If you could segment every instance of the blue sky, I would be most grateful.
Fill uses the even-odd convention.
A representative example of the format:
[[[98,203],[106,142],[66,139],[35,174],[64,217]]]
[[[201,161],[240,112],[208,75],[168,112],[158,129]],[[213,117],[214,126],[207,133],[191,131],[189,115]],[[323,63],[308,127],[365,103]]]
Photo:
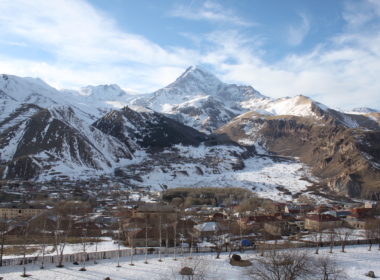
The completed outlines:
[[[380,17],[380,1],[374,0],[234,0],[217,1],[151,0],[51,0],[0,0],[0,72],[24,76],[40,77],[53,86],[60,88],[75,88],[90,84],[118,83],[123,88],[137,92],[150,92],[170,83],[190,65],[198,65],[211,71],[225,82],[251,85],[264,94],[273,97],[293,96],[299,94],[307,95],[329,106],[346,109],[359,106],[368,106],[380,109]]]

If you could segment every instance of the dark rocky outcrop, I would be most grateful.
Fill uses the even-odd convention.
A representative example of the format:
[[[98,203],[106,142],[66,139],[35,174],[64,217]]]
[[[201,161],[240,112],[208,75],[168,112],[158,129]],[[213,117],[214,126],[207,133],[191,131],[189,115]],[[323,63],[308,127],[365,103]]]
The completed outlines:
[[[208,139],[206,135],[190,127],[184,125],[159,113],[147,110],[141,111],[135,111],[128,107],[126,107],[118,111],[113,111],[107,114],[102,118],[95,122],[93,126],[105,133],[114,136],[128,146],[131,147],[131,141],[132,141],[139,146],[145,148],[158,149],[172,146],[176,144],[191,145],[196,146]]]

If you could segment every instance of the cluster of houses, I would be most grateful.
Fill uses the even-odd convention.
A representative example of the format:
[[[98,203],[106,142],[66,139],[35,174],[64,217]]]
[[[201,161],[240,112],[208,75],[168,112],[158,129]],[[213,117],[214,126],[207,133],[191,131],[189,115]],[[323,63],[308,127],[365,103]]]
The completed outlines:
[[[374,220],[378,221],[377,216],[380,212],[380,207],[377,202],[353,203],[349,204],[339,203],[327,205],[313,205],[297,203],[283,203],[273,202],[263,211],[240,211],[239,205],[218,207],[208,206],[193,206],[189,209],[162,202],[159,195],[142,191],[121,192],[119,188],[111,188],[104,192],[102,187],[98,190],[91,190],[98,195],[92,196],[90,192],[69,188],[65,191],[57,193],[55,199],[55,192],[49,192],[49,187],[45,190],[49,199],[47,204],[27,203],[0,203],[0,219],[14,220],[17,226],[17,221],[29,220],[37,226],[41,224],[36,217],[43,217],[42,214],[54,210],[55,203],[63,198],[75,198],[78,206],[87,203],[86,215],[76,215],[74,220],[70,224],[70,234],[79,236],[83,233],[83,229],[87,229],[86,234],[94,236],[103,236],[107,235],[124,241],[126,246],[149,247],[215,243],[223,239],[223,242],[241,242],[245,240],[249,245],[258,240],[278,239],[285,236],[296,239],[302,234],[334,228],[347,227],[354,229],[366,229]],[[56,216],[50,214],[46,216],[49,220],[48,226],[51,232],[57,228]]]
[[[300,233],[304,233],[310,231],[321,231],[335,228],[344,227],[355,229],[366,229],[369,224],[376,220],[380,210],[379,205],[375,202],[367,202],[364,204],[359,203],[347,205],[342,204],[328,205],[320,205],[316,206],[305,204],[293,204],[275,203],[277,211],[268,215],[264,215],[248,216],[240,219],[245,228],[254,231],[262,228],[266,234],[274,237],[287,236],[294,236]]]
[[[165,246],[168,242],[168,246],[177,245],[183,241],[187,243],[194,243],[217,242],[221,237],[228,238],[227,242],[247,240],[253,243],[258,240],[278,239],[285,236],[295,239],[299,238],[307,233],[345,227],[353,229],[365,229],[375,221],[380,221],[377,217],[379,210],[377,202],[368,202],[364,204],[358,204],[344,205],[340,204],[332,205],[321,205],[315,206],[304,204],[274,203],[272,209],[276,210],[270,213],[252,215],[248,212],[242,213],[233,208],[217,207],[208,207],[202,206],[184,209],[179,209],[173,206],[155,203],[143,204],[130,211],[122,224],[125,233],[130,229],[134,230],[133,240],[127,239],[127,243],[133,241],[135,246]]]

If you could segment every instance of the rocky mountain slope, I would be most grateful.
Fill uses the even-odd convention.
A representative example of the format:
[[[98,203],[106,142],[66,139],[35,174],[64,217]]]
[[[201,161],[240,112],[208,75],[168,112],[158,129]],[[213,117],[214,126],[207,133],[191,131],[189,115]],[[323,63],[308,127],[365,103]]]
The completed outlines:
[[[208,137],[202,133],[192,128],[188,127],[161,114],[142,107],[124,107],[123,109],[111,112],[107,114],[94,123],[93,126],[104,133],[115,137],[132,149],[144,148],[161,148],[170,147],[176,144],[191,145],[197,146],[202,142],[206,141]]]
[[[102,101],[107,103],[110,98],[122,98],[126,96],[117,86],[86,87],[89,91],[84,100],[91,98],[98,107],[90,108],[89,103],[83,104],[75,98],[66,98],[70,92],[60,92],[49,86],[40,80],[6,75],[2,75],[0,81],[1,104],[0,135],[0,175],[3,180],[31,180],[38,181],[61,180],[72,180],[108,176],[112,179],[114,173],[121,168],[138,162],[142,154],[145,159],[167,157],[168,151],[175,145],[181,145],[195,147],[201,145],[213,146],[221,144],[225,146],[227,150],[231,147],[238,146],[230,141],[209,136],[152,110],[140,107],[125,107],[119,110],[112,110],[106,105],[101,108]],[[236,158],[232,164],[223,164],[232,170],[242,164],[239,157],[245,155],[249,149],[239,148],[240,153],[233,152]],[[211,159],[217,154],[212,148],[207,148],[204,156]],[[192,161],[193,159],[182,156],[182,161]],[[102,110],[106,113],[97,119],[97,114],[101,114]],[[165,163],[162,168],[167,168],[171,163]],[[201,163],[199,169],[203,168]]]
[[[20,179],[24,180],[35,179],[67,178],[72,172],[86,176],[86,172],[93,174],[98,170],[111,170],[115,161],[132,157],[130,150],[125,145],[115,138],[105,134],[90,125],[94,118],[75,106],[70,104],[63,99],[58,91],[37,79],[20,78],[15,76],[1,75],[0,80],[0,90],[2,94],[1,102],[2,102],[0,126],[0,159],[1,165],[0,174],[3,179]]]
[[[326,186],[335,192],[353,197],[363,197],[375,199],[380,199],[380,126],[373,118],[363,115],[350,115],[330,109],[304,96],[298,96],[290,99],[277,100],[275,106],[286,105],[281,107],[280,114],[273,115],[261,111],[251,111],[236,118],[226,125],[218,129],[218,133],[225,134],[235,141],[245,145],[255,145],[259,147],[265,147],[265,150],[278,155],[297,157],[312,168],[312,173],[322,179],[321,185]],[[297,106],[286,106],[290,103]],[[286,112],[281,110],[287,108]]]
[[[354,109],[347,113],[332,109],[305,96],[299,96],[274,99],[264,96],[251,87],[224,83],[212,74],[198,67],[190,67],[171,84],[152,93],[138,96],[130,94],[116,85],[87,86],[78,90],[57,90],[38,79],[24,78],[8,75],[0,75],[0,176],[5,180],[32,180],[36,181],[67,180],[105,176],[111,180],[117,178],[131,185],[157,188],[163,185],[178,186],[244,186],[273,195],[272,190],[281,189],[284,196],[290,198],[302,191],[332,192],[353,197],[380,199],[380,112],[374,109],[364,108]]]

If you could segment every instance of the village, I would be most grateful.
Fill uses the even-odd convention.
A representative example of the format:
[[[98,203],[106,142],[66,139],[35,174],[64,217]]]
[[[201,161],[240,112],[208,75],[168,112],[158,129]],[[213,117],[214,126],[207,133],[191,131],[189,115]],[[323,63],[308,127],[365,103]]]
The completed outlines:
[[[63,266],[66,261],[76,261],[72,254],[64,250],[72,243],[80,244],[82,259],[87,260],[106,257],[106,253],[102,254],[90,252],[89,247],[106,239],[114,241],[113,254],[108,253],[107,257],[117,257],[136,254],[157,254],[158,258],[165,254],[194,254],[201,251],[215,252],[217,258],[221,252],[242,252],[249,249],[255,249],[263,253],[268,248],[289,246],[304,247],[314,247],[317,253],[320,247],[329,247],[340,246],[343,252],[346,245],[359,244],[368,244],[369,248],[374,244],[380,244],[380,206],[376,201],[312,203],[306,199],[302,202],[280,202],[258,197],[255,193],[247,189],[237,188],[165,188],[159,192],[152,192],[142,189],[132,189],[120,184],[110,186],[102,185],[81,188],[69,185],[59,189],[45,186],[38,188],[34,186],[31,191],[25,186],[3,185],[1,191],[2,202],[0,206],[0,266],[32,262],[34,255],[44,262],[44,257],[55,256],[50,258],[58,266]]]

